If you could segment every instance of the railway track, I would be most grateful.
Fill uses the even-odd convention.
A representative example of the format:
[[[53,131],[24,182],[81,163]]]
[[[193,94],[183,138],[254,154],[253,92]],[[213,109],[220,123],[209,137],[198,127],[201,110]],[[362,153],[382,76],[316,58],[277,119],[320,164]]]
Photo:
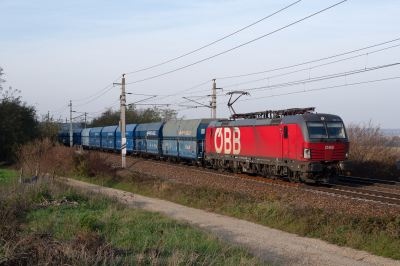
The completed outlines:
[[[260,177],[226,172],[220,172],[220,171],[208,168],[200,168],[195,166],[179,164],[173,164],[169,162],[158,161],[150,160],[151,159],[134,158],[134,159],[154,164],[166,165],[171,167],[189,169],[195,171],[204,172],[216,175],[228,176],[229,177],[240,178],[262,182],[276,184],[286,186],[295,187],[308,190],[331,194],[340,195],[353,198],[391,204],[400,206],[400,194],[384,192],[378,191],[334,184],[310,185],[302,183],[298,184],[277,180],[272,180]],[[400,186],[398,183],[389,181],[377,180],[382,183],[373,183],[374,179],[361,178],[355,177],[342,177],[341,180],[345,180],[357,183],[367,184],[370,186],[374,186],[399,189],[400,193]],[[110,156],[120,156],[118,155],[106,153]]]
[[[396,190],[400,190],[400,184],[399,182],[383,180],[365,178],[348,176],[339,176],[339,181],[344,182],[349,182],[352,184],[357,184],[365,186],[369,186],[386,188]]]

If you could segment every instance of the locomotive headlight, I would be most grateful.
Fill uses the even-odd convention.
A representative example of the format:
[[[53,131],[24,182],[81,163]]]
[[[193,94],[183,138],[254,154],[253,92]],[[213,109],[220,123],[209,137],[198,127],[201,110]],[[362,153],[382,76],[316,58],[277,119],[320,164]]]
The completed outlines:
[[[306,148],[304,148],[304,156],[303,154],[304,159],[311,159],[311,150]]]
[[[349,148],[347,148],[345,152],[345,159],[348,159],[349,157]]]

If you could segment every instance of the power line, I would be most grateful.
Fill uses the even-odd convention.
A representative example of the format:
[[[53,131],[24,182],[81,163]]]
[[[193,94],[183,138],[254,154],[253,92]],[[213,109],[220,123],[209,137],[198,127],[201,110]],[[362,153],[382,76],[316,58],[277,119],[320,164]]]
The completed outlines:
[[[167,95],[164,97],[159,98],[159,100],[169,97],[181,94],[183,92],[185,92],[201,86],[206,84],[210,82],[212,80],[208,80],[205,82],[195,86],[188,89],[183,90],[178,92],[174,94]]]
[[[245,43],[225,51],[212,56],[207,58],[188,65],[178,68],[174,70],[163,73],[158,75],[143,79],[132,82],[125,84],[133,84],[152,79],[172,73],[203,62],[218,56],[224,54],[241,47],[246,45],[263,38],[273,34],[282,30],[298,23],[314,16],[325,11],[334,7],[347,1],[348,0],[343,0],[343,1],[324,9],[297,21],[287,25],[269,33],[264,35]]]
[[[66,106],[60,111],[56,113],[53,113],[53,116],[56,116],[64,112],[69,106],[68,104],[67,106]]]
[[[175,58],[156,65],[142,69],[131,72],[126,73],[126,75],[140,72],[146,70],[154,68],[176,60],[196,52],[210,46],[227,38],[248,28],[274,15],[279,13],[284,10],[300,2],[302,0],[299,0],[274,13],[245,27],[226,36],[211,43],[201,47],[197,49],[185,54]]]
[[[367,81],[365,82],[351,83],[340,85],[328,87],[319,88],[315,89],[304,90],[295,92],[292,92],[274,95],[259,97],[256,98],[239,100],[240,101],[245,101],[256,100],[260,99],[267,98],[282,96],[301,93],[314,91],[323,90],[334,88],[357,85],[371,83],[385,81],[389,80],[400,79],[400,77],[393,77],[391,78],[381,79],[377,80]],[[218,105],[222,105],[222,102],[221,104]]]
[[[50,111],[48,112],[56,113],[65,107],[68,106],[68,103],[59,109],[55,111]]]
[[[293,65],[280,68],[273,69],[265,71],[258,72],[240,75],[225,77],[215,78],[218,79],[227,79],[240,77],[252,75],[260,74],[274,71],[281,70],[294,67],[312,63],[329,59],[356,52],[371,48],[385,44],[400,40],[400,38],[398,38],[393,40],[381,43],[367,47],[359,49],[344,53],[315,60]]]
[[[105,90],[111,86],[113,86],[113,83],[117,81],[118,80],[122,77],[122,75],[120,76],[112,83],[103,89],[96,93],[88,97],[82,99],[76,100],[71,100],[75,102],[85,100],[90,98],[100,93]]]
[[[367,68],[359,69],[355,70],[332,74],[317,77],[313,78],[304,79],[288,82],[277,84],[259,87],[247,89],[243,89],[243,91],[269,90],[285,87],[293,86],[301,84],[305,84],[315,82],[352,75],[377,70],[388,67],[399,65],[400,63],[395,63],[391,64]],[[172,102],[171,101],[171,105],[178,106],[192,100],[188,99],[185,100],[179,99]],[[208,96],[197,95],[191,97],[204,98]],[[226,90],[229,92],[234,90]]]
[[[246,74],[221,78],[216,79],[226,79],[246,76],[259,74],[276,71],[294,67],[304,65],[321,61],[341,56],[364,50],[382,45],[400,40],[400,38],[399,38],[385,42],[362,48],[344,53],[315,60],[293,65],[275,69],[265,71]],[[222,87],[227,88],[233,86],[240,85],[257,81],[264,80],[294,73],[307,70],[311,68],[311,69],[334,63],[359,57],[369,54],[375,53],[400,46],[400,44],[370,52],[364,54],[351,57],[324,64],[303,69],[282,74],[269,77],[248,82],[241,83],[224,86]],[[180,94],[184,94],[181,92],[185,92],[201,86],[211,81],[210,79],[206,82],[202,83],[198,85],[182,91],[172,94],[166,96],[158,99],[162,99]],[[196,91],[198,92],[209,91],[207,90],[203,90],[201,91]],[[174,102],[180,100],[180,99],[173,101]],[[184,93],[189,95],[190,93]]]
[[[80,107],[89,103],[92,102],[100,97],[115,87],[112,87],[106,91],[105,92],[101,94],[97,97],[83,104],[75,106],[73,107]]]
[[[241,83],[234,84],[226,86],[223,86],[225,90],[225,88],[246,84],[263,80],[271,79],[274,78],[291,74],[303,71],[309,70],[320,67],[336,63],[352,59],[359,57],[365,56],[370,54],[375,53],[389,49],[400,46],[400,44],[399,44],[397,45],[396,45],[378,50],[370,52],[355,56],[346,58],[331,62],[303,69],[289,72],[273,76],[266,78],[259,79]]]
[[[265,86],[248,89],[243,89],[243,91],[250,91],[261,90],[278,88],[308,83],[321,81],[329,79],[342,77],[372,71],[384,68],[395,66],[400,64],[400,63],[394,63],[392,64],[378,66],[365,69],[354,70],[350,71],[333,74],[322,76],[317,77],[310,79],[306,79],[289,82],[277,84],[270,86]],[[229,89],[228,92],[230,91]]]
[[[289,82],[282,83],[271,85],[258,87],[247,89],[242,89],[242,91],[251,91],[270,90],[274,89],[287,87],[292,86],[299,85],[326,80],[336,78],[343,77],[366,72],[377,70],[388,67],[397,66],[395,65],[400,65],[400,63],[392,63],[394,64],[390,64],[379,66],[369,68],[365,68],[349,71],[338,73],[321,76],[313,78],[297,80]],[[234,90],[227,90],[227,92],[232,91]],[[197,96],[200,97],[206,97],[204,96]],[[220,96],[224,94],[218,94]]]
[[[115,104],[121,100],[119,99],[118,99],[115,101],[110,105],[105,107],[101,110],[94,112],[89,112],[87,113],[93,114],[97,113],[102,112],[105,110],[103,109],[114,108],[120,104],[118,103],[119,104]]]

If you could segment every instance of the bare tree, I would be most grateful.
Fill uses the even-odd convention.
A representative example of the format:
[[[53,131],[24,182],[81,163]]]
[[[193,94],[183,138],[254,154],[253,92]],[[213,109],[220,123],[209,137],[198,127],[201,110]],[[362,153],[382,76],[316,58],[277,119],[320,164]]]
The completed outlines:
[[[4,75],[3,68],[0,67],[0,92],[1,92],[3,88],[2,87],[2,83],[6,81],[7,80],[2,79],[2,75]]]

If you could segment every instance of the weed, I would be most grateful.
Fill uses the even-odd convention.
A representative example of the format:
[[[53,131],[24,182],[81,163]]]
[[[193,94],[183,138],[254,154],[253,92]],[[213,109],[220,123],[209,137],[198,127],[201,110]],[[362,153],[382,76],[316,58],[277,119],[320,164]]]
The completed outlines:
[[[262,263],[248,254],[245,249],[229,245],[208,234],[193,228],[187,224],[173,220],[159,213],[153,213],[120,204],[114,200],[101,195],[83,190],[74,189],[62,183],[55,182],[53,189],[49,189],[45,183],[41,186],[32,187],[30,191],[23,194],[18,189],[0,201],[0,257],[11,260],[3,265],[71,265],[137,265],[141,264],[152,265],[176,265],[180,264],[207,265],[213,264],[224,265],[261,265]],[[80,202],[79,206],[57,205],[38,207],[42,201],[57,198],[65,198]]]
[[[263,193],[256,197],[236,192],[208,187],[198,187],[191,185],[170,182],[147,175],[136,173],[121,180],[107,183],[107,186],[143,195],[162,199],[188,206],[218,213],[250,221],[305,236],[323,239],[335,244],[351,247],[368,251],[377,255],[389,257],[395,259],[400,259],[400,249],[394,248],[400,245],[400,216],[374,217],[369,217],[362,214],[346,214],[340,210],[327,210],[318,208],[299,206],[289,197],[279,197],[272,191]],[[84,178],[83,181],[99,184],[104,183],[100,178]],[[385,246],[383,243],[390,243]],[[157,231],[149,228],[153,232]]]

